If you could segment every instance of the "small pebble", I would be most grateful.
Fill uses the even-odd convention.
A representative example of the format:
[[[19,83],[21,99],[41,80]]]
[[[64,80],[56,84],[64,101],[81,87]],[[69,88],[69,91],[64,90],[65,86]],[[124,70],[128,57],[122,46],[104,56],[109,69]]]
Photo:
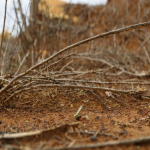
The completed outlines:
[[[60,107],[64,107],[64,104],[60,104]]]
[[[98,136],[95,135],[91,136],[91,140],[94,141],[98,140],[97,139],[97,137]]]

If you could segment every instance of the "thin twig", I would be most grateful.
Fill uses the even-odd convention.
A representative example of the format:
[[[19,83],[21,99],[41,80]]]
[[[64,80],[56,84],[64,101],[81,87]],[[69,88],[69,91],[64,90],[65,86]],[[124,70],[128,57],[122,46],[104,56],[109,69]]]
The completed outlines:
[[[72,60],[69,62],[64,66],[60,69],[60,73],[61,72],[74,61]]]
[[[138,73],[137,71],[137,73],[133,73],[129,71],[126,71],[123,67],[119,66],[115,66],[103,59],[98,59],[86,57],[73,57],[71,58],[85,59],[94,61],[98,61],[103,63],[111,67],[114,67],[121,70],[117,75],[120,75],[124,73],[129,75],[132,76],[141,77],[145,77],[150,76],[150,71],[147,71],[146,73],[146,71],[142,73]],[[105,74],[108,75],[113,75],[111,74]],[[115,75],[116,77],[116,74]]]
[[[137,50],[137,52],[144,46],[147,41],[149,41],[150,35],[149,36],[148,35],[146,39],[145,39]]]
[[[24,13],[23,15],[22,6],[20,0],[18,0],[19,7],[19,11],[20,10],[23,23],[25,30],[26,28],[26,19]]]
[[[50,69],[51,68],[55,65],[59,63],[67,58],[69,58],[71,56],[76,54],[77,53],[72,53],[63,57],[59,60],[54,62],[55,63],[51,64],[42,70],[42,72],[46,70],[48,69],[46,68]],[[69,64],[70,64],[70,63],[69,62]],[[65,64],[65,66],[66,66],[66,65]]]
[[[122,144],[126,145],[139,143],[148,142],[150,141],[150,136],[146,136],[148,137],[144,137],[133,139],[123,140],[113,141],[98,143],[91,144],[81,145],[77,145],[70,147],[60,147],[46,148],[42,150],[62,150],[67,149],[71,150],[72,149],[82,149],[97,148],[109,146],[111,146],[124,145]]]
[[[105,107],[109,112],[110,110],[102,100],[100,97],[91,90],[91,93],[97,97]]]
[[[2,35],[0,48],[1,54],[0,55],[2,55],[2,46],[4,34],[5,26],[6,17],[7,5],[7,0],[5,2],[5,10],[4,19],[3,28]],[[1,73],[1,75],[2,75],[2,74]]]
[[[79,133],[82,134],[94,135],[96,133],[98,135],[110,136],[114,136],[112,134],[108,133],[103,133],[95,131],[85,131],[79,130]],[[69,134],[75,134],[77,132],[72,131],[68,131]]]
[[[144,50],[146,55],[149,62],[150,64],[150,58],[148,53],[145,47],[144,46]]]
[[[17,75],[21,67],[28,56],[29,54],[29,50],[26,55],[24,57],[18,68],[18,69],[15,74],[15,77]]]
[[[150,82],[125,82],[119,81],[121,82],[118,81],[114,82],[116,81],[110,82],[112,81],[108,82],[98,81],[94,81],[90,80],[92,81],[88,80],[87,81],[85,80],[78,80],[64,79],[55,79],[56,81],[63,82],[70,82],[85,83],[100,84],[117,84],[115,85],[120,84],[126,84],[133,85],[131,84],[138,85],[149,85],[150,83]],[[40,79],[47,79],[45,78],[37,78]]]

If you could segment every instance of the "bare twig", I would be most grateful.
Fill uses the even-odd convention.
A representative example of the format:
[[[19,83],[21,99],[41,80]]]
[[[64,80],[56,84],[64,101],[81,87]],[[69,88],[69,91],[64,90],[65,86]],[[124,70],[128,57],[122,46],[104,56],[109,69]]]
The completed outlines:
[[[7,4],[7,0],[5,2],[5,10],[4,19],[3,28],[2,35],[0,48],[1,54],[0,55],[2,55],[2,45],[4,36],[5,24],[6,18]],[[2,76],[2,71],[1,74]]]
[[[144,50],[146,55],[149,62],[150,64],[150,58],[148,53],[145,47],[144,46]]]
[[[74,56],[71,58],[85,59],[95,61],[101,62],[111,67],[114,67],[119,69],[122,71],[118,72],[117,76],[118,75],[120,75],[124,73],[130,75],[130,76],[143,77],[150,76],[150,71],[139,73],[138,72],[134,73],[129,71],[126,71],[123,67],[119,66],[116,65],[116,66],[112,64],[111,63],[106,61],[107,60],[102,59],[98,59],[89,57],[83,57],[85,56],[79,57],[81,56],[77,57],[75,56],[74,58]],[[107,74],[105,75],[109,75],[111,74]],[[116,77],[116,74],[115,75]]]
[[[5,133],[7,134],[0,135],[0,140],[9,139],[16,139],[14,138],[19,139],[17,138],[31,137],[36,135],[40,135],[40,134],[48,132],[53,131],[66,127],[65,130],[67,130],[70,128],[68,127],[73,127],[74,128],[79,127],[77,126],[81,123],[79,122],[72,122],[74,123],[64,124],[57,127],[53,127],[45,130],[40,130],[27,132],[19,133],[13,133],[9,134],[11,133]]]
[[[149,36],[148,35],[146,39],[145,39],[137,50],[138,51],[142,48],[147,41],[149,41],[150,35]]]
[[[18,69],[15,74],[15,77],[17,75],[21,67],[28,56],[29,54],[29,50],[26,55],[24,57],[18,68]]]
[[[111,67],[113,67],[113,65],[105,60],[103,59],[98,59],[90,57],[78,56],[74,56],[70,58],[84,59],[90,60],[93,61],[101,62]]]
[[[47,68],[49,69],[53,67],[55,65],[59,63],[63,60],[64,60],[69,57],[73,55],[75,55],[75,53],[72,53],[63,57],[59,60],[54,62],[55,63],[48,65],[50,66],[46,66],[46,68],[43,69],[42,72],[46,70],[47,70]],[[70,65],[70,62],[69,63]],[[65,66],[66,66],[66,65],[65,64]]]
[[[18,0],[19,8],[20,10],[23,23],[23,24],[26,30],[26,19],[24,13],[23,15],[22,6],[20,0]]]
[[[122,144],[126,145],[139,143],[148,142],[150,140],[150,136],[146,136],[148,137],[144,137],[133,139],[124,140],[112,141],[100,143],[89,144],[83,145],[75,145],[71,147],[60,147],[46,148],[43,150],[53,150],[51,149],[55,150],[59,150],[70,149],[85,149],[94,148],[98,148],[107,146],[111,146],[124,145]]]
[[[63,82],[70,82],[85,83],[100,84],[117,84],[115,85],[120,84],[126,84],[133,85],[131,84],[138,85],[150,85],[150,82],[137,82],[139,81],[135,82],[127,82],[119,81],[121,82],[118,81],[114,82],[116,81],[110,82],[112,81],[108,82],[98,81],[94,81],[90,80],[92,81],[86,80],[88,81],[84,80],[78,80],[64,79],[55,79],[56,81]],[[47,79],[45,78],[40,78],[43,79]]]
[[[64,66],[60,69],[60,73],[61,72],[74,61],[72,60],[69,62]]]
[[[91,93],[97,97],[105,107],[107,110],[110,110],[102,100],[100,97],[91,90]]]
[[[102,130],[101,129],[97,131],[86,131],[79,130],[80,135],[81,134],[93,135],[97,134],[95,135],[99,135],[110,136],[115,136],[109,133],[105,133],[99,132],[97,132]],[[75,134],[77,132],[71,131],[67,131],[71,134]]]

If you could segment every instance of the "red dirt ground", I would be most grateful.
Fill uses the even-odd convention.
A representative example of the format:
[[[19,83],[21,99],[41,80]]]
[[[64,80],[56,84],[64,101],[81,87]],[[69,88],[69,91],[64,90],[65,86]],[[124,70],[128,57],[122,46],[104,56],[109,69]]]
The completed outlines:
[[[0,126],[1,136],[4,133],[17,133],[49,129],[53,127],[58,127],[66,124],[75,123],[79,123],[75,130],[71,128],[64,130],[60,128],[54,130],[54,132],[50,131],[50,133],[46,132],[39,136],[34,136],[23,138],[19,138],[9,140],[5,139],[2,141],[1,146],[5,145],[15,145],[18,149],[20,146],[35,149],[44,143],[43,148],[44,149],[51,147],[60,146],[65,146],[69,145],[73,141],[75,141],[73,145],[85,145],[91,143],[105,142],[129,139],[142,137],[150,135],[150,119],[149,121],[150,113],[150,108],[149,99],[137,97],[125,94],[117,94],[112,96],[115,96],[111,98],[106,96],[105,92],[96,92],[100,97],[110,109],[109,112],[100,101],[99,99],[98,99],[88,91],[81,91],[67,90],[63,92],[58,90],[48,95],[35,91],[30,95],[23,97],[18,101],[16,101],[15,106],[11,106],[4,111],[0,111],[0,119],[1,123]],[[121,145],[122,146],[106,147],[102,149],[130,149],[148,149],[149,145],[147,142],[147,144]],[[78,109],[82,105],[83,107],[80,113],[81,117],[77,120],[74,116]],[[96,139],[92,141],[92,136],[96,131],[100,132]],[[89,120],[85,118],[87,114]],[[104,96],[108,98],[104,100]],[[48,89],[51,91],[54,89]]]

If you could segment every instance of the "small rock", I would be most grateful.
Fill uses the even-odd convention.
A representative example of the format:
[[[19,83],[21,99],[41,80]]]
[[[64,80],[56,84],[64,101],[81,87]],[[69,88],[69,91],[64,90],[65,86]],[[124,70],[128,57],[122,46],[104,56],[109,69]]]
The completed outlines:
[[[73,108],[73,104],[70,104],[70,107]]]
[[[120,133],[120,135],[126,134],[125,133],[123,129]]]
[[[98,140],[97,139],[97,137],[98,136],[95,135],[91,136],[91,140],[94,141]]]

